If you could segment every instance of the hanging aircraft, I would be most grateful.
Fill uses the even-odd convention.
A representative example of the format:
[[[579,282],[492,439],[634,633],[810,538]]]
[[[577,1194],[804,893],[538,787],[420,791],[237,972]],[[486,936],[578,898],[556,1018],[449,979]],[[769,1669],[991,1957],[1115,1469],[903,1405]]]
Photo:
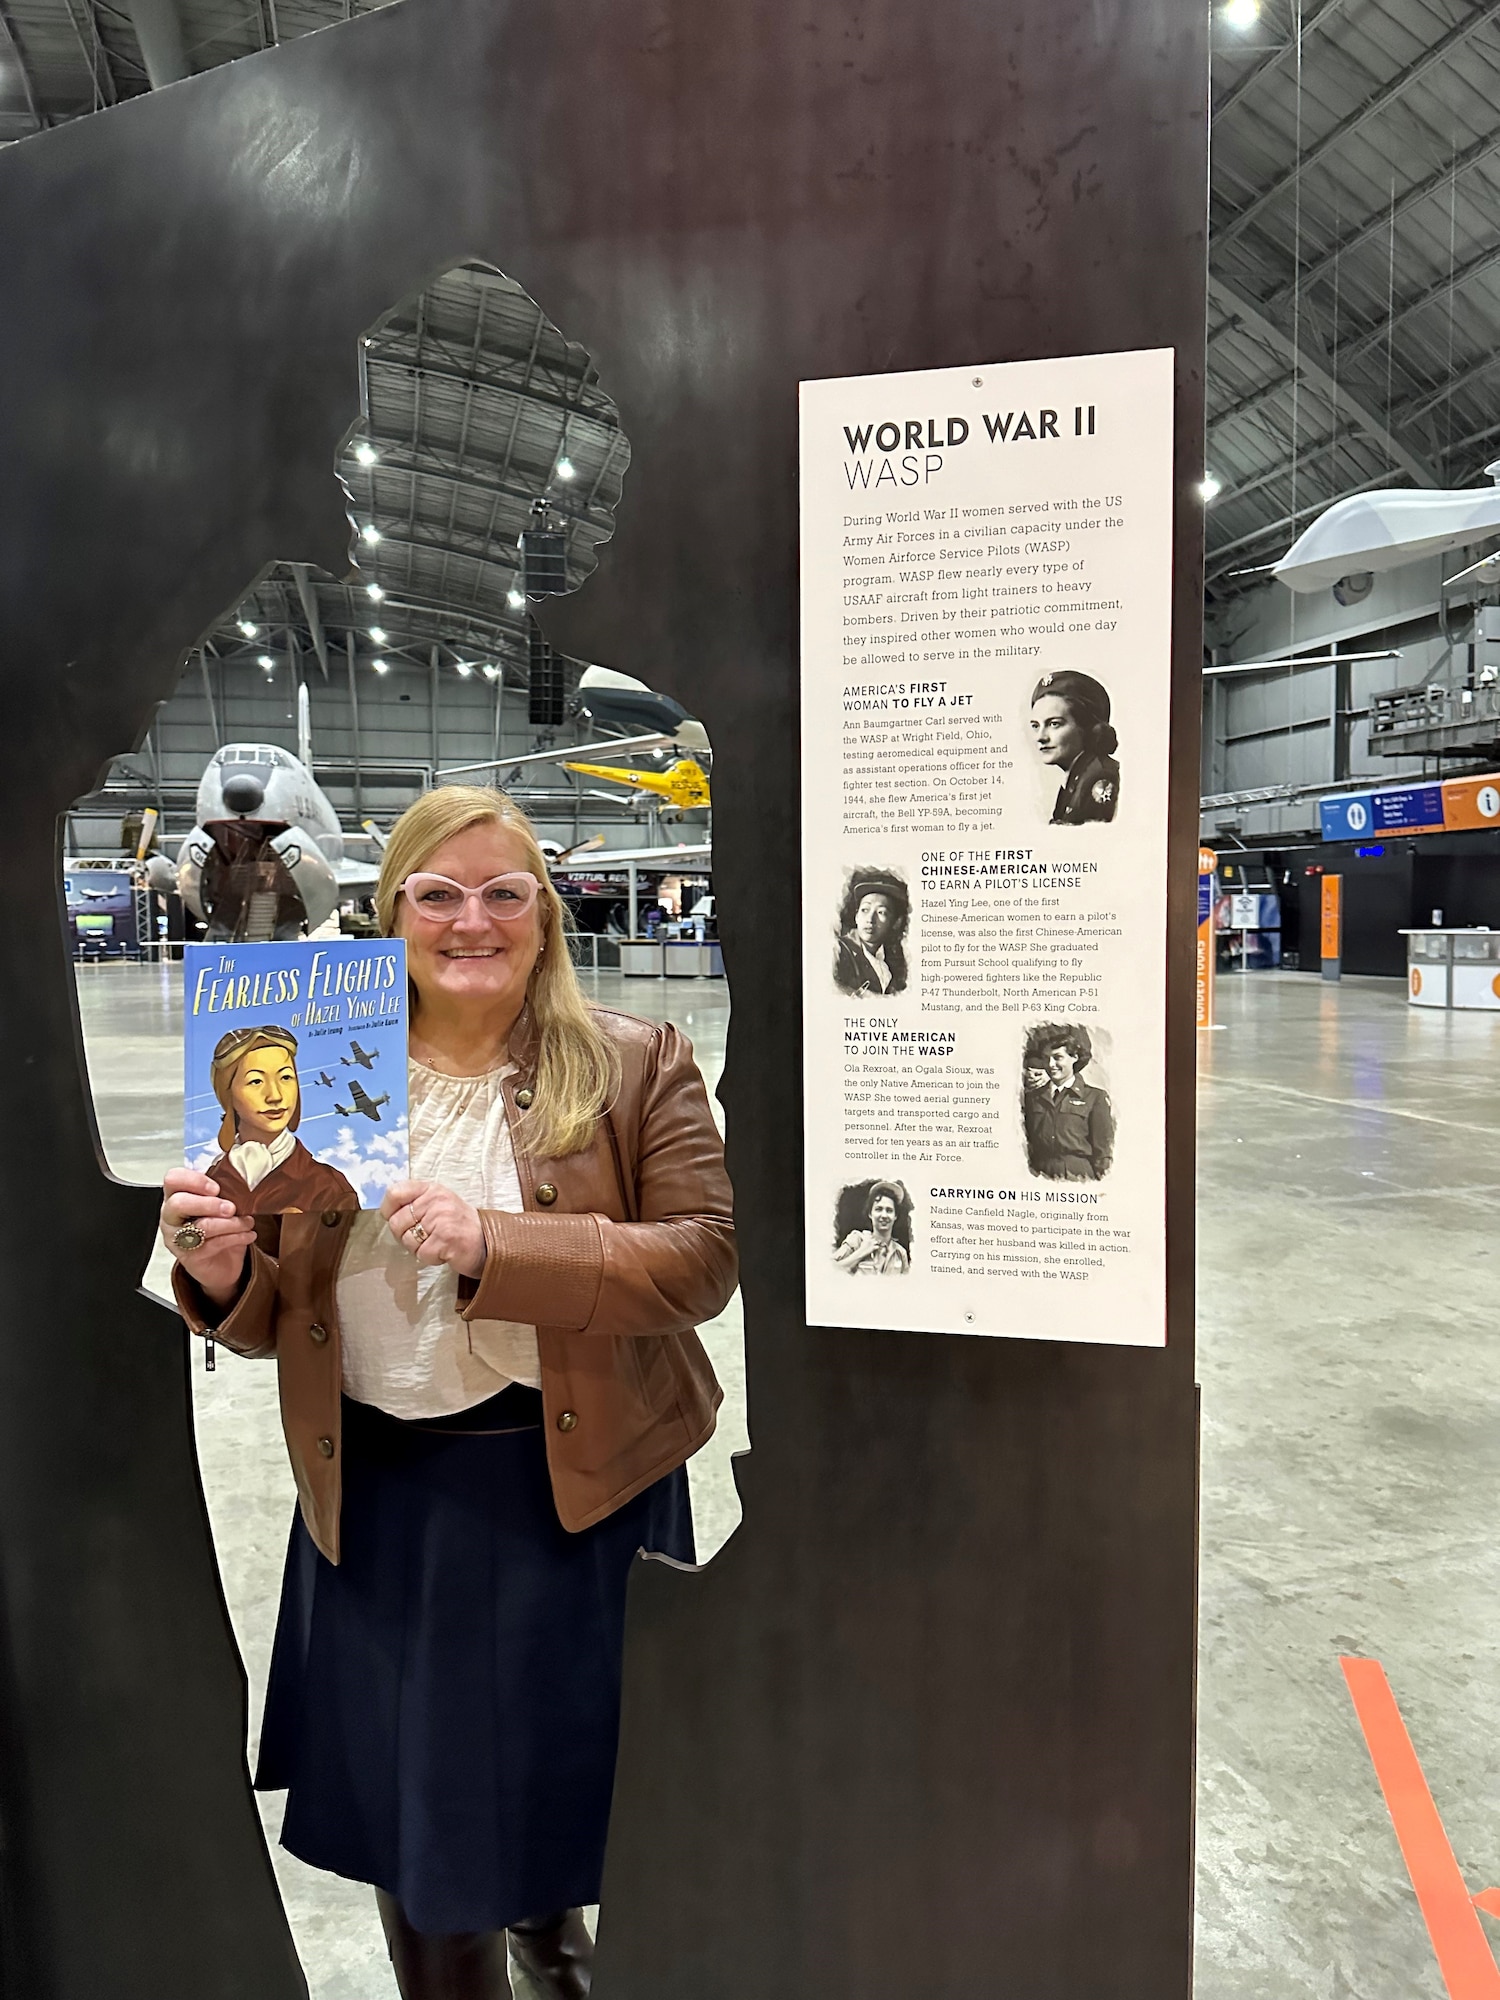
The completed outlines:
[[[361,1115],[380,1123],[380,1108],[389,1102],[389,1094],[384,1094],[373,1098],[368,1095],[357,1079],[350,1084],[352,1104],[348,1106],[335,1102],[335,1109],[343,1116]]]
[[[1309,593],[1401,566],[1418,559],[1471,545],[1500,532],[1500,459],[1484,468],[1494,485],[1488,488],[1448,491],[1408,488],[1384,489],[1350,496],[1329,507],[1309,525],[1270,572],[1294,592]]]
[[[695,758],[683,757],[665,771],[655,772],[561,759],[562,768],[579,774],[597,777],[658,798],[667,806],[680,812],[711,806],[711,798],[708,776]]]
[[[357,1040],[352,1040],[350,1045],[352,1054],[341,1058],[341,1062],[347,1066],[357,1065],[367,1070],[373,1070],[375,1062],[375,1054],[362,1049]]]
[[[645,730],[659,730],[687,752],[705,752],[709,747],[707,734],[701,722],[690,716],[680,703],[649,688],[645,682],[613,669],[596,664],[585,667],[569,709],[574,715],[586,717],[596,730],[619,729],[628,734]]]

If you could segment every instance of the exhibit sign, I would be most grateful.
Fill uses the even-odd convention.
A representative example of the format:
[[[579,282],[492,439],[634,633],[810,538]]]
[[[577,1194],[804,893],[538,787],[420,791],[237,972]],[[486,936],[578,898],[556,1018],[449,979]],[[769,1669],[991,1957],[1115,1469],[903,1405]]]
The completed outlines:
[[[1486,774],[1464,778],[1422,782],[1326,797],[1319,801],[1321,835],[1326,842],[1357,840],[1373,832],[1416,834],[1483,829],[1500,825],[1500,774]]]
[[[1137,1345],[1165,1342],[1165,1102],[1168,765],[1173,521],[1173,352],[1152,350],[804,382],[800,428],[806,1237],[808,1315],[815,1324]]]
[[[1214,1025],[1216,950],[1217,858],[1213,850],[1200,847],[1198,865],[1197,921],[1195,943],[1195,1024],[1198,1029],[1211,1029]]]
[[[1342,877],[1337,874],[1324,874],[1321,879],[1320,898],[1320,968],[1323,979],[1334,980],[1340,978],[1342,941]]]

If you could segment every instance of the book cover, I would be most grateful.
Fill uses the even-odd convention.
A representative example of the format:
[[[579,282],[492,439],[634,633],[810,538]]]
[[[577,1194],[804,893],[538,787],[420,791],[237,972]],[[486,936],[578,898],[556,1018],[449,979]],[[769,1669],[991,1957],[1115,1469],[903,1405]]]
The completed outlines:
[[[408,1177],[407,986],[403,940],[312,939],[275,943],[188,944],[184,954],[185,1155],[188,1165],[211,1176],[242,1213],[377,1208],[388,1185]]]

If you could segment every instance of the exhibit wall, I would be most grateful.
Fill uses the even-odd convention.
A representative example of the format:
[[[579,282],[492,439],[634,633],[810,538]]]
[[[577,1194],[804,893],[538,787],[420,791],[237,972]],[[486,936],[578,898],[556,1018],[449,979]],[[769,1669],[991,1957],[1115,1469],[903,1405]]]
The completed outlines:
[[[835,1],[810,13],[784,0],[409,1],[28,141],[0,158],[0,222],[8,248],[0,661],[12,690],[10,911],[3,1002],[17,1142],[3,1153],[9,1230],[0,1259],[0,1986],[29,2000],[290,2000],[304,1991],[246,1785],[244,1692],[196,1481],[182,1328],[135,1291],[158,1199],[104,1177],[83,1072],[57,891],[57,818],[149,724],[189,649],[272,561],[351,566],[334,454],[358,412],[357,339],[386,309],[465,256],[505,270],[595,362],[632,444],[615,537],[582,592],[545,615],[554,642],[639,676],[701,716],[715,745],[715,884],[734,1007],[723,1093],[742,1253],[752,1454],[742,1463],[743,1527],[704,1573],[646,1563],[632,1585],[624,1736],[600,1932],[599,2000],[709,2000],[1009,1992],[1035,2000],[1170,2000],[1190,1987],[1196,1422],[1192,1342],[1192,984],[1199,709],[1207,15],[1183,0]],[[1160,1340],[1149,1346],[939,1332],[811,1323],[805,1310],[799,804],[798,385],[820,379],[1166,349],[1172,360],[1170,656],[1157,662],[1159,798],[1140,845],[1141,955],[1162,973]]]

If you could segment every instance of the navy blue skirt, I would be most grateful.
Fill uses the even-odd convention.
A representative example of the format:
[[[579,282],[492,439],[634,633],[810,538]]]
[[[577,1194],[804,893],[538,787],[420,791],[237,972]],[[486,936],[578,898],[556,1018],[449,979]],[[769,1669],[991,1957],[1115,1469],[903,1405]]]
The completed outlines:
[[[518,1386],[434,1426],[408,1423],[344,1398],[341,1564],[331,1565],[294,1520],[262,1725],[256,1788],[289,1791],[281,1841],[308,1864],[391,1891],[419,1932],[488,1931],[598,1900],[617,1746],[626,1583],[635,1554],[644,1547],[692,1563],[695,1550],[685,1470],[670,1474],[593,1528],[571,1535],[558,1522],[546,1463],[540,1393]]]

